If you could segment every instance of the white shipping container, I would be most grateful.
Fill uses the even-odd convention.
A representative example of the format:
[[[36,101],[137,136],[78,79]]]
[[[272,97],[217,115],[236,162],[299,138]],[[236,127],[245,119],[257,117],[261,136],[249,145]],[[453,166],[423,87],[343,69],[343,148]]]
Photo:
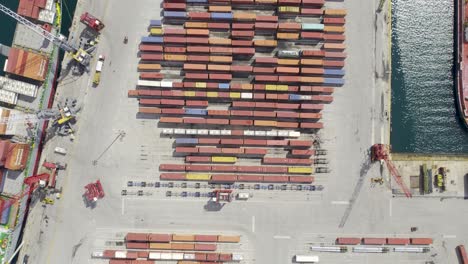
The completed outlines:
[[[197,134],[197,130],[195,129],[187,129],[186,132],[187,135],[196,135]]]
[[[168,81],[162,80],[161,83],[161,87],[164,87],[171,88],[173,83],[171,82],[173,81]]]
[[[195,254],[191,253],[192,254],[186,254],[188,253],[184,254],[184,260],[194,260],[195,258]]]
[[[232,260],[235,261],[242,261],[243,259],[243,255],[241,254],[232,254]]]
[[[125,251],[116,251],[114,257],[117,258],[125,259],[127,256],[127,252]]]
[[[197,132],[198,135],[208,135],[209,134],[208,130],[204,129],[198,129]]]
[[[289,131],[280,130],[279,132],[278,130],[278,136],[281,137],[288,137],[289,135]]]
[[[185,129],[174,129],[174,134],[178,134],[183,135],[187,132],[186,131]]]
[[[137,86],[141,86],[156,87],[161,87],[161,82],[159,81],[140,80],[137,81]]]
[[[251,93],[241,93],[241,98],[244,99],[251,99],[253,98],[253,94]]]
[[[231,130],[221,130],[221,135],[231,135]]]
[[[0,88],[8,91],[33,97],[37,97],[38,86],[24,82],[11,79],[1,76],[0,77]]]
[[[300,98],[302,100],[310,100],[313,98],[309,95],[301,95]]]
[[[10,104],[16,105],[18,98],[18,94],[10,91],[0,89],[0,101]]]
[[[254,132],[255,136],[266,136],[266,131],[256,131]]]
[[[209,135],[220,135],[221,134],[219,130],[209,130]]]
[[[153,260],[160,260],[161,258],[161,253],[159,252],[150,252],[149,255],[148,259]]]
[[[172,258],[170,259],[175,260],[183,260],[184,258],[184,253],[172,253]]]
[[[171,260],[172,258],[172,253],[161,253],[161,259],[164,260]]]
[[[245,136],[254,136],[255,135],[255,131],[247,130],[245,130],[244,133]]]
[[[300,137],[301,133],[297,131],[289,131],[288,136],[291,137],[297,138]]]
[[[278,131],[268,131],[267,130],[266,135],[270,137],[274,137],[278,136]]]
[[[162,132],[164,134],[174,134],[174,129],[166,128],[164,128]]]

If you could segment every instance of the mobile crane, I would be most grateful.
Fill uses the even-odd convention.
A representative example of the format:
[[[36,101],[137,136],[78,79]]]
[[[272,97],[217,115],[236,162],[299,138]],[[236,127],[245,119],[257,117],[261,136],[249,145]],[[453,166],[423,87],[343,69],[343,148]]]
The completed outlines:
[[[34,32],[40,35],[51,42],[56,45],[63,50],[72,54],[73,59],[79,63],[84,66],[88,66],[91,58],[90,54],[84,50],[76,47],[70,43],[68,43],[66,37],[62,35],[56,36],[39,26],[35,24],[6,7],[0,3],[0,11],[13,18],[19,23],[20,23],[27,27]]]
[[[405,194],[406,198],[411,198],[412,196],[411,192],[402,180],[400,175],[398,171],[394,165],[389,158],[389,155],[390,147],[383,144],[374,144],[371,149],[371,161],[380,161],[383,166],[384,161],[390,173],[400,188]]]

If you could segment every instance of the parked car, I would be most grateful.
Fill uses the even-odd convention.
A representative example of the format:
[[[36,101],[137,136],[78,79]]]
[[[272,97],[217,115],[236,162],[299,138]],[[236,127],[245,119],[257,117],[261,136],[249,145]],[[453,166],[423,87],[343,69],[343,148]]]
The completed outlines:
[[[154,185],[155,188],[159,188],[160,186],[160,182],[155,182]]]
[[[268,186],[268,190],[274,190],[274,185],[273,184],[269,184]]]
[[[254,187],[255,190],[259,190],[260,188],[260,184],[255,184]]]
[[[201,197],[200,192],[195,192],[195,197],[200,197],[200,195]]]
[[[127,194],[127,190],[122,190],[121,193],[122,196],[126,196]]]
[[[133,181],[128,181],[127,183],[127,187],[133,187],[134,184]]]
[[[171,191],[167,191],[166,194],[167,197],[171,197],[172,196],[172,192]]]
[[[183,197],[187,197],[187,191],[186,193],[185,191],[181,193],[182,198]]]

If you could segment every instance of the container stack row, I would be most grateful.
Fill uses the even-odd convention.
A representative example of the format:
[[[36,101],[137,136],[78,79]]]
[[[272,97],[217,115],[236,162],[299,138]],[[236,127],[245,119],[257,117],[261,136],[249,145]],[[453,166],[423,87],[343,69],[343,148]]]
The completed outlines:
[[[434,242],[432,238],[367,238],[345,237],[340,237],[336,239],[336,244],[341,245],[356,245],[360,244],[365,245],[426,245],[424,246],[430,245]]]
[[[161,180],[197,180],[217,183],[252,182],[311,183],[315,178],[309,175],[315,172],[314,134],[323,127],[321,110],[333,100],[333,92],[344,84],[346,10],[338,9],[324,9],[324,0],[163,0],[162,5],[163,20],[151,20],[148,29],[149,35],[141,38],[140,49],[139,79],[136,88],[128,91],[128,96],[139,99],[139,114],[157,118],[165,136],[175,138],[173,146],[174,163],[160,165]],[[230,165],[216,165],[216,163],[227,163]]]

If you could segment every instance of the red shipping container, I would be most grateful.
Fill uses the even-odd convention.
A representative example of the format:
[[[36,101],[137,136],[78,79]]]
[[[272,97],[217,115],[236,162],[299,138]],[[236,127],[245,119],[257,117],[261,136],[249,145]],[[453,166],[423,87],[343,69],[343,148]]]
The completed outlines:
[[[205,253],[195,253],[195,260],[200,261],[205,261],[207,257]]]
[[[185,29],[173,28],[164,28],[164,30],[163,31],[165,36],[170,35],[180,35],[185,36],[186,32],[186,30]]]
[[[231,110],[230,112],[231,116],[253,116],[253,111],[243,110]]]
[[[267,144],[267,140],[253,139],[245,139],[244,142],[245,145],[249,145],[266,146]]]
[[[278,80],[278,76],[270,75],[256,75],[255,77],[255,81],[259,81],[272,82],[277,82]]]
[[[339,25],[345,24],[345,19],[344,17],[340,18],[331,17],[327,17],[323,19],[323,23],[326,24],[341,24]]]
[[[171,37],[165,36],[163,37],[163,41],[166,45],[168,43],[185,44],[186,42],[186,38],[184,37]]]
[[[199,156],[186,156],[185,159],[186,162],[204,162],[202,163],[207,162],[205,163],[211,162],[211,157]]]
[[[237,101],[233,101],[235,102],[232,102],[232,107],[241,108],[251,108],[256,107],[256,103],[252,102]]]
[[[176,153],[196,153],[200,150],[196,147],[176,147],[175,149]]]
[[[276,114],[277,117],[280,118],[299,118],[299,113],[295,112],[281,111],[277,111]]]
[[[324,34],[323,37],[324,40],[327,41],[337,41],[341,42],[345,40],[345,35],[343,34]]]
[[[301,32],[301,38],[304,39],[324,39],[324,34],[320,32],[308,32],[305,31]]]
[[[139,102],[141,105],[159,105],[161,102],[161,100],[159,99],[140,99]]]
[[[163,9],[172,10],[185,10],[186,8],[186,4],[184,3],[172,3],[164,2],[163,5]]]
[[[321,50],[303,50],[301,54],[303,58],[304,57],[324,57],[326,53],[325,51]]]
[[[286,158],[263,158],[263,163],[268,164],[288,164],[288,159]]]
[[[137,254],[138,254],[138,258],[148,258],[149,256],[149,252],[147,251],[138,251]]]
[[[316,5],[320,6],[324,5],[325,0],[302,0],[302,4],[305,5]]]
[[[261,22],[256,22],[255,25],[255,29],[258,30],[276,30],[278,26],[278,23],[269,23]],[[258,15],[257,17],[257,21],[258,21]]]
[[[275,68],[273,67],[254,67],[253,70],[254,73],[259,73],[274,74],[275,72]]]
[[[229,30],[230,28],[230,24],[228,23],[216,23],[210,22],[212,23],[208,23],[208,28],[211,29],[216,29]]]
[[[167,53],[186,53],[186,48],[184,47],[164,47],[164,52]]]
[[[255,117],[276,117],[276,113],[271,111],[272,112],[268,111],[254,111],[254,113],[253,113]]]
[[[292,83],[296,83],[301,81],[301,76],[279,76],[279,77],[278,81],[281,82]]]
[[[186,39],[186,43],[189,44],[207,44],[205,45],[209,44],[209,39],[206,37],[187,37]]]
[[[153,54],[147,53],[143,53],[140,55],[140,59],[142,60],[157,61],[162,61],[163,59],[163,55],[161,54]]]
[[[410,239],[411,241],[411,245],[429,245],[433,243],[433,239],[431,238],[412,238]]]
[[[303,103],[305,104],[300,104],[300,108],[306,110],[322,110],[323,108],[323,104],[311,104]]]
[[[292,183],[299,183],[310,184],[314,181],[314,177],[312,176],[289,176],[289,182]]]
[[[209,47],[201,46],[187,46],[187,52],[196,53],[209,53],[210,49]]]
[[[184,117],[183,119],[183,123],[190,124],[206,124],[206,120],[203,118],[190,118]]]
[[[218,165],[214,166],[210,166],[213,167],[210,169],[214,172],[237,172],[237,166],[225,165]],[[225,149],[224,147],[223,149]]]
[[[198,242],[217,242],[217,235],[195,235],[195,241]]]
[[[249,73],[252,72],[253,68],[252,66],[244,65],[232,65],[231,68],[231,72],[235,74],[236,73],[241,72],[245,72]]]
[[[160,73],[140,73],[139,78],[142,79],[159,79],[159,80],[164,78],[164,74]]]
[[[139,47],[140,51],[146,51],[157,52],[161,52],[163,51],[163,47],[160,45],[143,44],[140,44]]]
[[[185,110],[181,108],[163,108],[161,109],[162,114],[179,114],[177,115],[185,114]]]
[[[324,60],[323,63],[324,66],[327,67],[335,67],[340,68],[344,67],[345,62],[343,61],[336,61],[328,60]]]
[[[309,15],[316,16],[321,15],[323,14],[323,10],[321,9],[305,8],[301,8],[301,14],[304,15]]]
[[[185,167],[187,172],[188,171],[211,171],[211,166],[207,165],[188,165],[188,164]]]
[[[265,64],[277,64],[278,59],[273,57],[256,57],[255,59],[255,63],[260,64],[264,63]]]
[[[242,136],[244,135],[244,131],[242,130],[231,130],[231,135],[234,136]]]
[[[255,53],[255,48],[233,48],[233,52],[234,54],[245,55],[254,55]]]
[[[228,92],[218,92],[218,97],[221,98],[230,98],[230,93]]]
[[[235,46],[250,47],[253,45],[253,41],[249,40],[233,40],[232,39],[231,44],[233,47]]]
[[[279,23],[278,28],[279,30],[288,31],[294,31],[301,30],[301,25],[300,23],[292,22],[282,22],[284,23]],[[291,1],[289,0],[282,0],[285,1]],[[294,0],[292,1],[296,1],[298,0]],[[300,0],[299,0],[299,4],[300,2]]]
[[[263,169],[265,173],[287,173],[288,171],[288,167],[280,166],[264,166]]]
[[[256,17],[256,21],[259,22],[278,22],[278,16],[264,16],[266,15],[261,16],[257,15]]]
[[[299,109],[300,105],[300,104],[283,103],[277,103],[276,106],[276,108],[281,109]]]
[[[264,176],[263,179],[264,177],[263,181],[266,182],[285,183],[287,183],[289,181],[289,177],[287,176]]]
[[[252,23],[232,23],[232,29],[235,30],[252,30],[254,29],[254,25],[256,24]]]
[[[159,170],[170,171],[184,171],[185,169],[185,165],[181,164],[160,164],[159,169]]]
[[[126,238],[125,236],[125,241],[134,241],[147,242],[148,240],[148,233],[127,233]]]
[[[228,110],[208,110],[208,115],[219,116],[228,116],[230,115],[230,111]]]
[[[237,176],[235,175],[231,175],[216,174],[212,175],[210,182],[235,182],[237,180]],[[212,260],[208,257],[210,256],[207,256],[207,260]]]
[[[152,242],[170,242],[172,238],[173,237],[169,234],[149,234],[149,241]]]
[[[314,162],[313,161],[312,159],[294,159],[290,158],[289,160],[288,158],[288,163],[292,165],[310,165]]]
[[[267,140],[267,145],[272,146],[287,146],[288,144],[288,140]]]
[[[188,106],[207,107],[208,105],[208,101],[189,100],[186,100],[185,105]]]
[[[227,154],[242,154],[244,153],[244,149],[242,148],[222,148],[222,153]],[[236,170],[234,171],[237,171],[237,167]]]
[[[219,255],[219,260],[222,261],[223,261],[227,262],[232,261],[232,254],[228,254],[222,253]]]
[[[181,173],[163,173],[161,174],[160,175],[160,180],[184,180],[186,179],[185,174]]]
[[[241,139],[221,139],[221,144],[224,145],[241,145],[243,144],[243,140]]]
[[[229,120],[227,119],[206,119],[206,124],[217,125],[227,125],[229,124]]]
[[[259,175],[238,175],[237,178],[238,181],[243,182],[262,182],[263,180],[263,176]]]
[[[210,18],[210,13],[206,12],[188,12],[188,15],[189,19],[194,20],[209,20]]]
[[[311,147],[312,145],[312,141],[310,140],[289,140],[289,145],[293,147]]]
[[[160,123],[176,123],[178,124],[183,123],[183,119],[182,118],[174,117],[161,117],[160,119]]]
[[[252,126],[253,124],[253,120],[237,120],[231,119],[230,121],[230,125],[247,126]]]
[[[317,123],[301,122],[300,125],[301,128],[316,129],[322,129],[323,127],[323,123],[317,122]]]
[[[254,148],[245,148],[244,151],[245,154],[248,155],[265,155],[267,154],[267,150],[266,149]]]
[[[221,153],[221,148],[211,147],[199,147],[198,150],[199,148],[199,153],[203,153],[216,154]]]
[[[363,244],[366,245],[382,245],[386,244],[386,239],[384,238],[363,238],[362,241]]]
[[[311,149],[306,150],[300,149],[293,149],[292,151],[291,149],[291,154],[295,156],[308,156],[315,155],[315,150],[309,150]]]
[[[149,243],[141,242],[127,242],[126,244],[126,248],[129,249],[148,249],[149,247]]]
[[[208,74],[202,73],[192,73],[186,72],[185,74],[185,78],[188,79],[207,80],[208,78]]]
[[[232,48],[224,47],[210,47],[209,49],[210,53],[223,54],[230,54],[228,55],[232,54]]]
[[[336,239],[336,244],[341,245],[356,245],[360,244],[361,240],[360,238],[354,238],[344,237],[340,237]]]
[[[408,238],[387,238],[387,245],[409,245],[410,243],[410,239]]]
[[[232,75],[230,74],[209,74],[209,79],[212,80],[228,80],[230,81],[232,79]]]
[[[255,32],[253,31],[238,30],[234,30],[232,31],[231,32],[231,36],[234,38],[253,38],[255,34]]]
[[[216,251],[217,248],[216,244],[197,244],[199,243],[195,244],[194,250],[203,251]]]
[[[219,259],[219,254],[217,253],[207,253],[206,256],[207,256],[206,260],[209,261],[218,261]]]

